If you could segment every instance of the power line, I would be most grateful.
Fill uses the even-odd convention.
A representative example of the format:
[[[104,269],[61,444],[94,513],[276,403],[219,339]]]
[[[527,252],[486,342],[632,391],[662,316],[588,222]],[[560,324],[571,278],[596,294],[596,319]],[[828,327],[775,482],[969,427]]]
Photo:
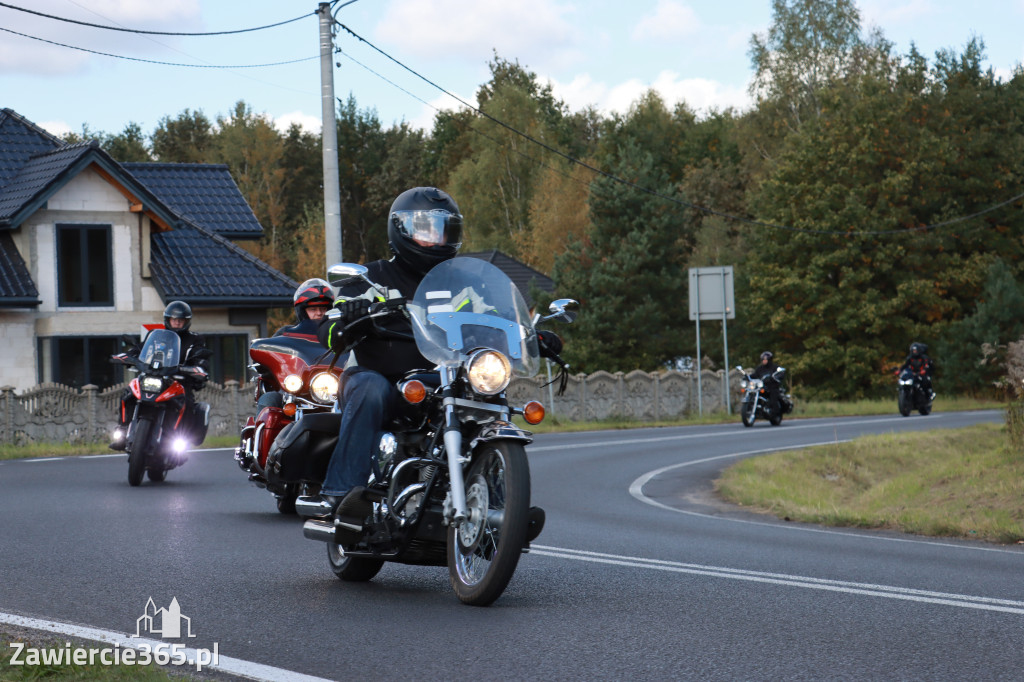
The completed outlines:
[[[315,12],[272,24],[251,28],[212,32],[174,32],[145,30],[97,24],[49,14],[1,2],[0,7],[2,7],[59,21],[85,26],[107,30],[126,32],[139,34],[177,36],[214,36],[236,34],[263,30],[284,25],[312,16]]]
[[[681,200],[642,186],[595,167],[517,129],[474,106],[414,70],[361,36],[342,23],[337,22],[338,26],[355,38],[408,72],[480,115],[515,134],[574,164],[576,164],[612,181],[665,200],[713,216],[766,228],[799,233],[830,235],[865,236],[905,235],[909,232],[924,232],[968,221],[1024,199],[1024,192],[1001,202],[971,214],[932,224],[889,230],[819,230],[782,225],[734,215]]]
[[[227,69],[234,69],[257,68],[286,65],[319,59],[319,55],[311,57],[271,63],[255,64],[232,65],[191,64],[167,62],[126,56],[103,52],[66,44],[26,34],[6,28],[0,26],[0,31],[2,31],[57,46],[103,56],[145,63],[169,66],[196,68]]]

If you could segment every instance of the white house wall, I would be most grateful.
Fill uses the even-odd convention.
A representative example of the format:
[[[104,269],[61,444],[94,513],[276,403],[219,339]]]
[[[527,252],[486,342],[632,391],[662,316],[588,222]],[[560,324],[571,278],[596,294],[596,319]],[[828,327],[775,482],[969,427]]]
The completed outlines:
[[[0,387],[12,386],[19,390],[36,385],[34,329],[34,314],[30,312],[0,310],[0,346],[3,350],[3,358],[0,362]]]

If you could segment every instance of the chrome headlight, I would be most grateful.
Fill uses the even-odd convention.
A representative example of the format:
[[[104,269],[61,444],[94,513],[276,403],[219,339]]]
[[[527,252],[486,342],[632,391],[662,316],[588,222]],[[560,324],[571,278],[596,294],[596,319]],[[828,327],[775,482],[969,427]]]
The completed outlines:
[[[760,390],[763,386],[763,381],[759,379],[755,379],[750,382],[750,390]]]
[[[475,392],[485,395],[493,395],[501,392],[506,388],[512,378],[511,364],[504,354],[494,350],[485,349],[474,352],[466,361],[467,372],[470,384]]]
[[[162,379],[150,376],[144,376],[141,383],[143,391],[150,393],[155,393],[161,391],[163,384]]]
[[[312,395],[315,400],[321,403],[328,404],[333,403],[338,393],[339,383],[337,376],[329,372],[323,372],[314,376],[310,383],[310,390]]]
[[[283,384],[283,388],[290,393],[297,393],[302,389],[303,383],[300,376],[293,374],[285,377]]]

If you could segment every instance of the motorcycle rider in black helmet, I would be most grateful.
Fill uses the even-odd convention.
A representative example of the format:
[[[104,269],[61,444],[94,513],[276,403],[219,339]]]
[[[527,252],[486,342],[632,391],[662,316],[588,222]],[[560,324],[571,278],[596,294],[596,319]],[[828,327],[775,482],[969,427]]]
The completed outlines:
[[[362,517],[369,512],[369,503],[360,496],[371,471],[371,459],[377,435],[393,416],[399,403],[399,395],[395,383],[410,370],[431,368],[435,364],[422,357],[413,339],[382,339],[370,335],[352,349],[356,364],[344,370],[339,391],[339,404],[343,406],[338,442],[332,454],[321,490],[319,502],[324,509],[330,508],[342,516]],[[387,289],[389,297],[412,299],[421,280],[436,265],[456,256],[462,240],[463,219],[455,200],[444,191],[433,187],[416,187],[401,193],[394,201],[389,212],[387,230],[392,259],[367,263],[367,278]],[[334,307],[320,324],[319,333],[320,342],[332,350],[346,347],[345,326],[363,317],[371,303],[379,299],[379,294],[359,277],[341,285]],[[412,335],[411,321],[405,316],[390,316],[381,327]]]
[[[919,342],[915,342],[910,345],[908,356],[903,364],[897,371],[898,372],[908,368],[916,375],[920,377],[921,385],[922,389],[927,392],[931,399],[935,399],[935,394],[932,388],[931,376],[934,366],[933,360],[927,354],[927,345]]]
[[[321,321],[334,302],[334,297],[331,287],[325,280],[318,278],[313,278],[305,281],[299,285],[293,297],[293,303],[296,319],[296,324],[279,328],[274,336],[286,336],[306,339],[314,342],[318,341],[317,332]]]
[[[773,359],[773,352],[765,350],[760,356],[760,363],[750,376],[755,379],[763,379],[765,389],[768,391],[769,410],[774,414],[780,414],[780,392],[781,388],[778,380],[775,379],[773,375],[779,368]]]
[[[175,332],[179,337],[181,345],[181,364],[199,367],[208,373],[210,365],[205,357],[198,358],[194,357],[200,349],[206,349],[205,341],[203,337],[190,331],[192,316],[192,309],[185,301],[173,301],[164,308],[164,327]],[[128,387],[122,394],[118,417],[118,427],[115,431],[115,435],[109,447],[115,450],[124,450],[128,423],[132,418],[137,400]],[[183,384],[186,389],[186,414],[193,414],[195,402],[195,392],[205,386],[206,379],[188,377],[183,380]],[[133,348],[129,353],[137,355],[141,348]]]

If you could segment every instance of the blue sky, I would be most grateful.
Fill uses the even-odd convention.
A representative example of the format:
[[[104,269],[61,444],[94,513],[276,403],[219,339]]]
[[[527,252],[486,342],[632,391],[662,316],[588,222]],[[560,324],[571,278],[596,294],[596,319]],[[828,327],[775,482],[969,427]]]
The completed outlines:
[[[75,25],[0,7],[0,58],[0,107],[10,108],[54,132],[79,131],[85,123],[94,131],[118,132],[134,121],[149,135],[163,116],[175,116],[185,109],[201,110],[212,118],[227,114],[239,99],[283,126],[292,120],[318,130],[321,110],[317,1],[250,0],[244,3],[218,0],[4,0],[6,4],[91,23],[160,31],[225,31],[305,17],[279,28],[230,36],[196,37],[145,36]],[[670,104],[683,100],[699,111],[730,106],[745,108],[751,71],[748,53],[751,34],[765,32],[771,20],[771,0],[634,0],[630,2],[594,0],[358,0],[338,10],[338,20],[388,54],[445,89],[472,103],[477,88],[489,78],[487,63],[494,53],[536,72],[573,111],[592,104],[604,112],[625,111],[647,88],[655,87]],[[960,50],[973,35],[984,39],[988,64],[1005,78],[1024,60],[1024,0],[859,0],[864,26],[877,26],[902,54],[914,43],[929,59],[942,48]],[[403,120],[417,126],[429,126],[437,109],[455,109],[459,104],[342,30],[336,42],[344,52],[334,73],[336,94],[345,99],[351,92],[361,109],[375,109],[384,126]],[[100,56],[12,34],[10,30],[58,43],[144,60],[207,65],[246,65],[311,58],[295,65],[258,68],[188,68]]]

